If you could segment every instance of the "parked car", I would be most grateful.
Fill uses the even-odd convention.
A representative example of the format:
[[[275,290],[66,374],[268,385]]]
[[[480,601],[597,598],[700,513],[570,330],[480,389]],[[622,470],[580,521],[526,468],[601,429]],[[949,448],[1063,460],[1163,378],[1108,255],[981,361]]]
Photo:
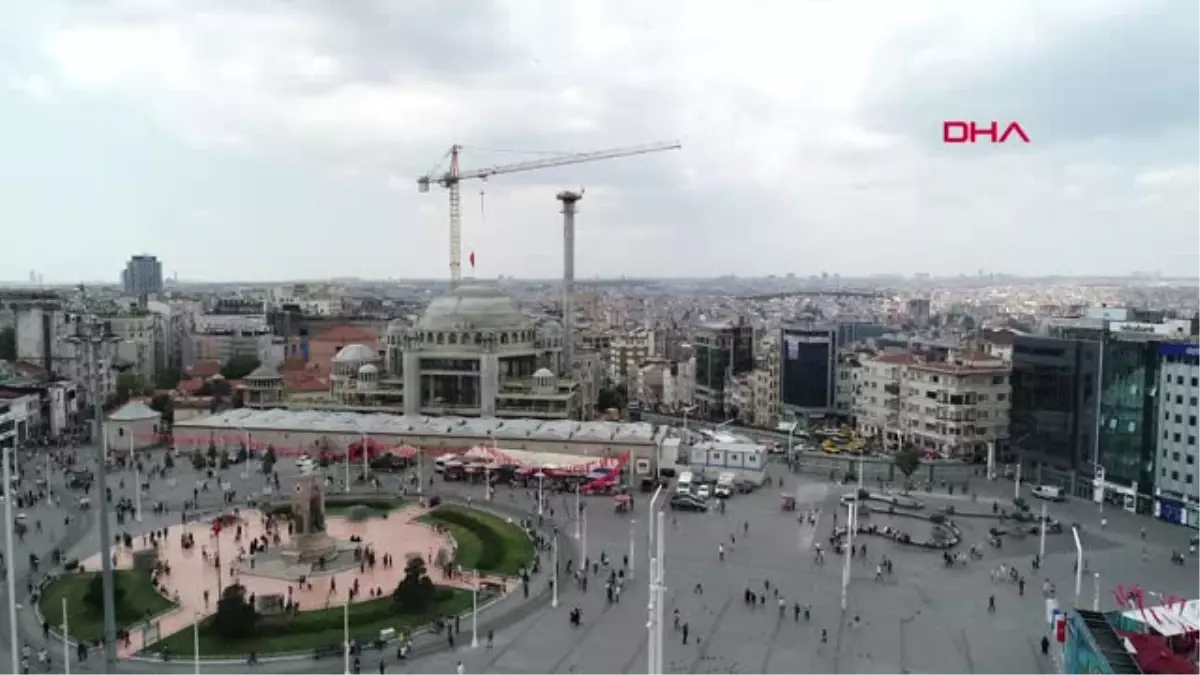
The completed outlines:
[[[706,501],[712,497],[712,487],[706,483],[702,483],[695,487],[695,496]]]
[[[1035,497],[1056,502],[1064,502],[1066,498],[1063,493],[1062,488],[1056,486],[1038,485],[1032,489],[1031,494]]]
[[[708,511],[708,502],[690,493],[678,493],[673,495],[669,503],[671,509],[676,510],[699,511]]]

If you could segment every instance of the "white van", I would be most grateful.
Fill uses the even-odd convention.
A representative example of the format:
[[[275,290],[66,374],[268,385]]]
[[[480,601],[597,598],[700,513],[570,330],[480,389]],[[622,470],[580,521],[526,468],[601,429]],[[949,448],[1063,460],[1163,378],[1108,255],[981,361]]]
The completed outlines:
[[[676,491],[677,494],[690,494],[693,486],[694,477],[691,471],[683,471],[677,480]]]
[[[732,472],[722,472],[718,477],[714,491],[714,494],[719,498],[727,498],[733,496],[735,489],[735,474]]]
[[[1063,495],[1062,488],[1056,486],[1038,485],[1032,489],[1032,495],[1039,498],[1057,502],[1065,501],[1065,496]]]
[[[434,472],[440,474],[445,473],[445,463],[455,458],[449,455],[441,455],[436,458],[434,462]]]

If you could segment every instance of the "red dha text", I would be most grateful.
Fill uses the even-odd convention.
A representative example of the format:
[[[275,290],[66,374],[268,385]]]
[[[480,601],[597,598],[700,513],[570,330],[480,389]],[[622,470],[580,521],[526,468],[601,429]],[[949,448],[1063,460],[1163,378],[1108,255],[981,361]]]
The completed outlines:
[[[1003,128],[999,122],[993,121],[985,124],[972,121],[944,121],[943,126],[943,137],[944,143],[976,143],[980,136],[989,139],[991,143],[1006,143],[1011,137],[1015,136],[1025,143],[1029,143],[1030,139],[1018,122],[1010,122]]]

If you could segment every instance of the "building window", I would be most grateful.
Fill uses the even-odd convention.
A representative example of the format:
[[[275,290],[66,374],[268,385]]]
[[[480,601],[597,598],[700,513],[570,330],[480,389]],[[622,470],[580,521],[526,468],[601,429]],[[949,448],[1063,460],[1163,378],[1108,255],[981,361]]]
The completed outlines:
[[[1189,416],[1189,425],[1192,426],[1196,426],[1197,424],[1197,417],[1196,415],[1193,415]]]
[[[1196,444],[1196,437],[1194,436],[1188,436],[1188,441],[1187,441],[1189,446],[1195,446]]]
[[[1173,462],[1179,462],[1180,460],[1180,453],[1178,452],[1174,452],[1172,458]]]
[[[1179,475],[1178,471],[1171,471],[1171,478],[1173,481],[1177,481],[1179,479]]]
[[[1182,438],[1180,433],[1177,432],[1173,434],[1173,441],[1177,443],[1181,442]]]
[[[1184,381],[1183,377],[1184,376],[1180,375],[1176,377],[1176,384],[1181,385],[1183,385]]]
[[[1175,403],[1178,405],[1182,405],[1183,401],[1183,399],[1182,395],[1176,395],[1175,398]]]
[[[1189,473],[1189,474],[1186,475],[1186,480],[1185,482],[1190,485],[1193,481],[1193,475]]]

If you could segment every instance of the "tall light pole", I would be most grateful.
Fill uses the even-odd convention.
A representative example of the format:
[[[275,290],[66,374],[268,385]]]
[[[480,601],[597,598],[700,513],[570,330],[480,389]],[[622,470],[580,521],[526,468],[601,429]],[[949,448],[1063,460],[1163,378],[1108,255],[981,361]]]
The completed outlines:
[[[134,469],[135,477],[135,520],[142,523],[142,506],[141,489],[140,470],[138,467],[138,461],[135,452],[135,444],[133,431],[130,428],[129,438],[130,444],[130,459]]]
[[[1095,572],[1093,579],[1094,583],[1093,596],[1093,611],[1098,612],[1100,611],[1100,572]]]
[[[1101,335],[1099,350],[1095,392],[1096,392],[1095,413],[1096,432],[1093,439],[1093,498],[1097,498],[1099,512],[1103,515],[1106,493],[1106,474],[1100,463],[1100,437],[1103,432],[1102,408],[1102,402],[1104,390],[1104,365],[1106,346],[1106,329]]]
[[[1041,509],[1041,514],[1039,536],[1039,564],[1045,557],[1045,540],[1046,530],[1047,508],[1045,503],[1043,503]]]
[[[97,483],[100,488],[99,511],[98,515],[99,529],[104,628],[105,672],[116,672],[116,627],[113,578],[109,518],[109,506],[107,496],[107,438],[103,426],[103,392],[99,354],[102,345],[116,341],[115,337],[107,333],[105,325],[94,316],[76,318],[76,333],[67,340],[76,346],[77,358],[81,352],[85,360],[94,416],[94,427],[93,439],[101,438],[101,450],[96,473]],[[13,645],[14,651],[18,643],[14,641]]]
[[[575,526],[574,531],[574,537],[577,541],[581,539],[581,523],[582,513],[580,497],[580,486],[578,482],[575,483],[575,505],[574,522]]]
[[[193,657],[194,675],[200,675],[200,641],[199,637],[200,615],[197,610],[193,610],[193,646],[194,652]]]
[[[348,611],[349,605],[349,594],[343,606],[343,641],[344,671],[345,675],[350,675],[351,672],[350,663],[351,652],[350,647],[349,624],[349,615]]]
[[[1079,606],[1081,592],[1083,569],[1084,565],[1083,556],[1083,551],[1079,535],[1077,526],[1072,526],[1072,532],[1077,553],[1075,575],[1075,607]]]
[[[629,580],[633,580],[635,577],[634,573],[635,569],[636,552],[635,549],[635,539],[636,519],[630,519],[629,540],[629,553],[628,576]]]
[[[655,606],[656,615],[655,626],[656,635],[655,660],[655,673],[663,674],[663,644],[666,588],[665,579],[665,514],[660,510],[657,514],[656,558],[657,566],[655,577],[656,581],[656,592],[657,596]]]
[[[1020,496],[1020,492],[1022,476],[1022,467],[1023,463],[1019,457],[1015,473],[1014,494],[1014,499],[1018,499]]]
[[[344,464],[345,484],[345,493],[351,493],[351,468],[350,449],[348,445],[345,450]]]
[[[14,517],[12,511],[12,505],[15,498],[11,474],[12,448],[5,446],[3,450],[3,473],[5,504],[5,544],[9,559],[6,568],[6,581],[8,597],[8,612],[9,616],[11,667],[13,673],[20,673],[20,655],[18,635],[18,628],[16,608],[16,586],[15,582],[16,552],[13,541]]]
[[[539,517],[542,517],[544,508],[543,486],[544,472],[539,468],[537,476],[538,480],[537,501],[538,501],[537,508],[537,513]]]
[[[559,570],[558,559],[558,533],[556,527],[552,541],[552,564],[553,568],[552,573],[552,608],[558,608],[558,587],[559,581],[558,574]]]
[[[415,447],[417,464],[417,489],[416,491],[419,496],[423,494],[423,485],[424,481],[423,472],[423,449],[419,447]]]
[[[370,466],[369,465],[369,450],[368,452],[369,437],[365,431],[360,431],[361,436],[360,441],[363,455],[362,460],[362,466],[364,482],[368,478]]]
[[[64,675],[70,675],[70,657],[69,634],[68,605],[68,598],[62,597],[62,612],[63,616],[62,633],[62,643],[64,662]]]
[[[851,552],[853,548],[853,537],[855,526],[856,511],[857,499],[847,503],[847,529],[846,542],[843,553],[844,554],[842,584],[841,605],[842,611],[846,610],[848,603],[848,589],[851,573]]]
[[[471,648],[478,648],[479,644],[478,637],[478,595],[479,577],[477,572],[475,583],[472,587],[472,633]]]

